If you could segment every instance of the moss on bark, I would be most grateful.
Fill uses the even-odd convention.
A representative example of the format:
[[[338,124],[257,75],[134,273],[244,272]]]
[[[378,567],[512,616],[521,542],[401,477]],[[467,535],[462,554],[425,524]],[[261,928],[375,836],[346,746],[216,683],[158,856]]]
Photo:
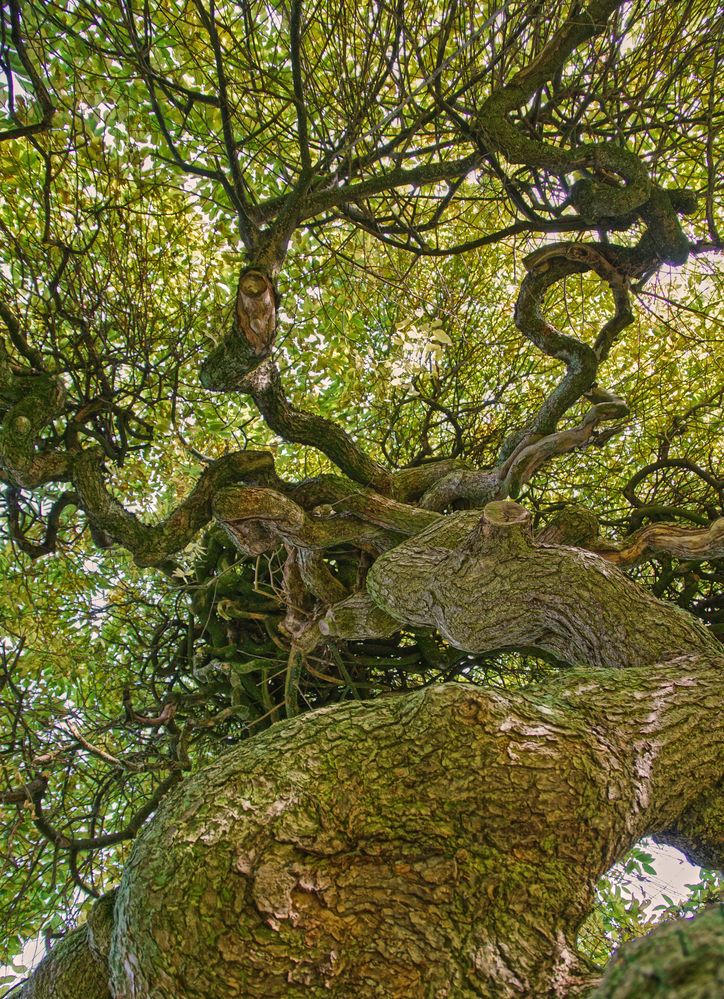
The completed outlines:
[[[645,937],[626,944],[610,964],[599,987],[591,994],[590,999],[692,999],[716,999],[724,993],[724,905],[720,903],[708,908],[694,919],[676,921],[662,925]]]

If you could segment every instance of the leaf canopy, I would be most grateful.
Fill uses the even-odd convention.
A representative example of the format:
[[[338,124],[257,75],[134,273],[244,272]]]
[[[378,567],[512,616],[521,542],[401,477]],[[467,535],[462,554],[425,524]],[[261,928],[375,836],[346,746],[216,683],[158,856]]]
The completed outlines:
[[[651,523],[704,527],[723,515],[724,296],[722,288],[721,14],[711,0],[669,4],[421,1],[413,4],[95,0],[10,1],[2,13],[0,131],[0,478],[4,486],[0,595],[3,867],[0,912],[9,954],[44,924],[54,931],[117,880],[132,836],[161,793],[187,770],[285,716],[344,699],[376,696],[449,680],[518,687],[561,667],[526,649],[471,655],[450,646],[436,633],[400,630],[386,640],[323,642],[299,653],[299,637],[333,602],[358,589],[375,554],[414,531],[409,519],[477,504],[490,474],[533,512],[536,529],[580,505],[594,511],[611,546]],[[237,283],[248,266],[267,274],[277,290],[272,362],[280,385],[210,393],[198,378],[202,362],[236,330]],[[345,523],[319,550],[268,533],[268,515],[243,552],[211,517],[211,494],[240,480],[290,497],[318,525]],[[724,634],[724,559],[692,560],[661,554],[630,570],[648,586]],[[592,379],[572,382],[572,342],[581,356],[599,346]],[[533,328],[541,315],[569,343],[549,351]],[[602,343],[623,294],[632,297],[632,315]],[[427,490],[447,473],[458,477],[436,506]],[[527,446],[533,456],[517,477],[500,472]],[[407,508],[372,514],[385,488]],[[525,318],[520,289],[540,280],[531,316]],[[595,245],[596,266],[584,266],[569,249]],[[238,455],[264,469],[244,480]],[[562,389],[569,393],[552,418],[546,408]],[[604,930],[623,914],[609,899]]]

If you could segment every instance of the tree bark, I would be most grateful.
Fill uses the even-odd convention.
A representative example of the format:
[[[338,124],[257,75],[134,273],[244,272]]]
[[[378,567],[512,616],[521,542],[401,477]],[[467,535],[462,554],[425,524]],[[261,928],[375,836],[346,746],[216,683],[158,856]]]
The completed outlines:
[[[451,644],[468,652],[492,652],[504,649],[534,648],[565,663],[625,667],[660,662],[687,651],[717,652],[720,646],[700,623],[680,609],[662,603],[597,554],[578,549],[533,541],[527,512],[515,502],[488,503],[484,511],[467,511],[442,518],[419,534],[379,557],[370,570],[366,586],[373,603],[398,623],[410,627],[436,627]],[[367,632],[358,632],[347,601],[328,613],[327,631],[348,638],[369,637]]]
[[[716,789],[723,776],[722,656],[716,643],[697,621],[658,601],[594,553],[532,541],[526,512],[515,503],[495,502],[483,511],[450,515],[378,558],[368,575],[368,593],[343,601],[327,622],[368,628],[436,625],[454,644],[470,651],[523,644],[577,665],[524,692],[448,684],[397,697],[340,705],[288,720],[236,748],[180,785],[162,804],[135,844],[117,896],[109,963],[113,999],[226,999],[230,997],[474,997],[560,999],[588,994],[598,975],[575,950],[576,931],[591,908],[596,880],[642,836],[685,837],[693,852],[716,857],[720,807]]]
[[[45,957],[21,992],[22,999],[99,999],[111,999],[109,983],[108,957],[113,920],[114,892],[98,900],[94,906],[86,923],[65,936]]]
[[[195,999],[234,996],[571,996],[591,985],[592,973],[575,953],[576,930],[589,908],[596,879],[641,836],[665,827],[712,784],[720,771],[724,723],[719,710],[721,662],[692,655],[655,668],[575,670],[532,692],[504,693],[451,684],[388,700],[335,707],[283,723],[235,750],[181,786],[137,841],[121,887],[111,954],[114,995],[126,999]]]

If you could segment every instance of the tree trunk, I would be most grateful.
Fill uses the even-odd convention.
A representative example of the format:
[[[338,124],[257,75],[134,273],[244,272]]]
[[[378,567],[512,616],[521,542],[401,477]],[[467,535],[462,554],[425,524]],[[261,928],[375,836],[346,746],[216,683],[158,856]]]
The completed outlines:
[[[654,670],[577,670],[533,692],[508,694],[450,685],[384,701],[340,706],[276,726],[187,781],[164,805],[135,847],[117,904],[112,960],[115,995],[130,999],[212,999],[233,996],[570,996],[593,981],[575,952],[576,929],[590,908],[593,886],[620,854],[647,833],[664,828],[713,781],[721,761],[720,663],[686,656]]]
[[[49,954],[45,957],[21,992],[22,999],[101,999],[111,999],[109,984],[108,958],[113,921],[115,891],[97,901],[91,911],[87,923],[68,934],[52,948]]]
[[[436,625],[456,644],[469,650],[522,643],[569,662],[589,662],[521,693],[451,683],[372,702],[343,704],[275,725],[191,777],[170,794],[134,845],[116,901],[110,960],[113,999],[228,999],[232,997],[491,997],[569,997],[587,995],[598,976],[575,951],[576,931],[591,908],[595,881],[645,834],[680,835],[711,856],[717,851],[712,793],[723,772],[722,656],[705,630],[681,612],[654,599],[598,557],[569,547],[532,544],[523,508],[495,502],[484,515],[453,514],[376,561],[368,588],[384,619]]]

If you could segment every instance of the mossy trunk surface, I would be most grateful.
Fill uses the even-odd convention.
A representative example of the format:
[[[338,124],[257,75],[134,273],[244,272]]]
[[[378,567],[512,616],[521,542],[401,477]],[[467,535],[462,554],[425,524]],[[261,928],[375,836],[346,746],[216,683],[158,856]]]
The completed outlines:
[[[577,549],[532,543],[523,508],[494,502],[481,516],[453,515],[378,559],[370,575],[367,600],[393,621],[435,625],[462,649],[532,646],[573,666],[541,685],[516,692],[454,684],[435,686],[407,695],[339,705],[278,724],[193,775],[168,796],[135,843],[115,904],[108,964],[112,999],[230,999],[234,997],[487,997],[491,998],[587,996],[600,978],[575,951],[576,931],[591,908],[595,881],[644,834],[672,838],[693,857],[722,858],[717,787],[723,773],[722,659],[712,638],[692,619],[652,598],[602,559]],[[712,997],[712,976],[684,993],[664,985],[656,995]],[[606,984],[605,999],[639,995],[623,980]],[[329,617],[354,629],[354,611]]]

